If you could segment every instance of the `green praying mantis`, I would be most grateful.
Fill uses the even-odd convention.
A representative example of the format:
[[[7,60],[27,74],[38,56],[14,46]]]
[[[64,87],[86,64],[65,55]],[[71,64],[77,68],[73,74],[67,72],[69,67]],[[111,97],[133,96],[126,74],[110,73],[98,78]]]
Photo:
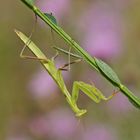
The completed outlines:
[[[128,89],[120,80],[117,75],[111,67],[103,61],[95,57],[89,56],[91,55],[87,52],[74,40],[59,26],[56,24],[54,19],[49,17],[50,16],[46,16],[46,14],[42,12],[39,8],[34,5],[34,1],[32,0],[19,0],[22,2],[30,9],[31,9],[33,13],[48,25],[54,31],[67,43],[80,55],[85,62],[86,62],[107,80],[114,86],[118,88],[128,99],[136,108],[140,109],[140,98],[133,94],[133,92]]]
[[[55,31],[60,37],[64,39],[64,41],[70,45],[70,47],[74,49],[78,55],[72,54],[55,46],[55,49],[71,56],[79,57],[86,62],[100,74],[114,86],[120,90],[117,91],[121,91],[136,108],[140,109],[140,98],[134,95],[121,81],[118,77],[118,76],[110,66],[103,61],[95,57],[90,56],[90,54],[84,50],[81,46],[58,25],[56,19],[52,15],[47,13],[43,13],[39,8],[34,5],[34,1],[32,0],[19,0],[22,2],[30,9],[32,10],[36,17],[38,17],[42,20],[50,27],[52,31]],[[73,85],[72,92],[72,94],[69,93],[62,77],[61,72],[62,69],[57,69],[55,66],[54,59],[48,59],[41,51],[31,40],[31,35],[29,38],[25,35],[19,31],[15,30],[17,34],[25,44],[24,48],[21,52],[21,57],[26,58],[31,58],[39,60],[41,63],[45,68],[61,90],[64,95],[65,95],[66,99],[74,112],[75,112],[76,116],[81,116],[87,112],[85,109],[79,109],[77,105],[77,104],[78,97],[80,89],[84,93],[91,99],[97,103],[101,100],[108,100],[112,98],[117,92],[115,92],[110,96],[107,98],[102,94],[100,90],[95,87],[94,85],[90,85],[80,81],[75,81]],[[34,53],[35,57],[23,56],[22,54],[25,48],[25,46],[27,47]]]
[[[64,95],[72,110],[74,111],[75,115],[79,117],[85,114],[88,111],[85,109],[81,109],[77,106],[77,102],[80,90],[85,94],[92,100],[97,103],[101,102],[100,101],[100,100],[104,100],[106,101],[112,98],[116,93],[115,91],[113,94],[106,98],[101,92],[100,90],[93,85],[88,84],[81,81],[74,81],[71,95],[67,88],[63,79],[63,77],[61,73],[61,69],[56,68],[54,61],[54,58],[50,59],[47,58],[44,54],[33,42],[30,38],[25,35],[21,32],[17,30],[15,30],[15,31],[18,36],[25,44],[35,56],[36,57],[29,57],[34,59],[35,58],[40,61],[43,66],[44,66],[48,73],[53,79],[58,86],[61,91]],[[22,55],[23,58],[29,58],[28,56],[24,56]]]

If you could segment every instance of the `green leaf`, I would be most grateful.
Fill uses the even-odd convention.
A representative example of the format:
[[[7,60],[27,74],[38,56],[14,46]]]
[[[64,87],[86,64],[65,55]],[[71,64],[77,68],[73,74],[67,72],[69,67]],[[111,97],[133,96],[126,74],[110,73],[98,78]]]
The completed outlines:
[[[118,77],[116,73],[113,71],[111,67],[101,60],[94,57],[96,63],[100,71],[101,72],[111,81],[116,84],[119,85],[121,84],[121,82]]]
[[[43,13],[56,25],[57,25],[57,21],[56,18],[51,14],[53,13]]]

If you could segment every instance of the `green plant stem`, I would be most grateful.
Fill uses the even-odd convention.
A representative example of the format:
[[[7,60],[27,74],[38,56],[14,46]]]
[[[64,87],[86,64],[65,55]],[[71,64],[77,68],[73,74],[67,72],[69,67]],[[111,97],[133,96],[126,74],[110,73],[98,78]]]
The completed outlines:
[[[33,10],[34,13],[38,16],[46,23],[57,33],[69,44],[76,50],[78,51],[81,56],[82,54],[83,59],[84,57],[86,61],[91,65],[98,71],[97,67],[96,69],[96,64],[93,58],[86,52],[85,51],[85,50],[80,47],[69,35],[64,32],[62,28],[61,28],[55,24],[46,16],[45,15],[45,14],[40,11],[37,7],[28,2],[28,0],[21,0],[22,2],[26,4],[29,8]]]
[[[102,76],[103,76],[115,86],[119,88],[125,96],[127,96],[132,103],[137,107],[140,108],[140,99],[135,96],[128,88],[123,85],[119,83],[114,83],[113,80],[112,82],[108,76],[107,76],[102,72],[101,71],[97,65],[94,58],[93,58],[82,48],[66,33],[63,30],[63,29],[56,25],[43,13],[35,6],[27,0],[20,0],[25,4],[39,17],[46,23],[57,33],[69,44],[82,56],[85,61],[91,65],[94,69],[102,74]]]

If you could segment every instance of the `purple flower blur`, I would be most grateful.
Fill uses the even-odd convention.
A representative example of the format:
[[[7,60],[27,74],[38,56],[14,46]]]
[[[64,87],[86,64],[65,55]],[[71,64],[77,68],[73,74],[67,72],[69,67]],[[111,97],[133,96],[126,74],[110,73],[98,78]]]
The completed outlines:
[[[40,69],[42,70],[40,70],[36,73],[34,74],[29,84],[29,90],[30,90],[33,97],[37,99],[46,97],[53,93],[54,94],[56,90],[56,86],[57,87],[55,83],[48,73],[44,70]]]
[[[116,135],[114,135],[114,133],[112,129],[110,128],[108,128],[108,126],[99,125],[95,125],[95,123],[93,127],[89,127],[85,133],[84,132],[83,139],[81,140],[115,140],[116,139]]]
[[[111,1],[113,2],[115,7],[120,10],[120,11],[125,9],[126,8],[127,8],[132,4],[133,0],[113,0],[115,1]]]
[[[124,114],[128,114],[126,113],[132,110],[132,105],[131,104],[126,97],[121,94],[123,93],[119,93],[111,100],[110,101],[108,104],[109,108],[112,112],[114,114],[118,114],[119,116],[120,112],[122,114],[123,113]]]
[[[40,137],[44,136],[42,137],[44,137],[48,135],[48,128],[49,130],[47,119],[46,118],[42,116],[39,116],[31,120],[30,125],[29,123],[29,128],[33,135]]]
[[[64,139],[66,138],[74,135],[76,131],[77,122],[72,113],[65,109],[58,109],[56,110],[51,112],[44,116],[39,116],[31,120],[30,125],[29,123],[29,128],[33,135],[41,137],[48,137],[60,139]]]
[[[64,139],[69,137],[75,134],[77,125],[77,121],[75,117],[74,118],[74,114],[65,109],[57,109],[57,110],[50,113],[47,118],[48,118],[49,128],[49,134],[53,136],[55,138],[64,138]]]
[[[84,28],[85,37],[84,38],[82,44],[88,52],[90,52],[91,55],[94,55],[101,58],[110,59],[110,58],[118,55],[122,46],[122,35],[121,37],[122,30],[121,32],[122,28],[121,18],[119,14],[108,6],[103,3],[98,2],[93,4],[81,19],[80,21],[82,28]]]
[[[61,19],[68,11],[70,3],[70,0],[58,0],[60,1],[56,0],[46,0],[48,1],[44,0],[40,0],[42,1],[37,1],[37,4],[40,9],[44,12],[47,13],[45,12],[52,13],[58,18],[56,19]]]

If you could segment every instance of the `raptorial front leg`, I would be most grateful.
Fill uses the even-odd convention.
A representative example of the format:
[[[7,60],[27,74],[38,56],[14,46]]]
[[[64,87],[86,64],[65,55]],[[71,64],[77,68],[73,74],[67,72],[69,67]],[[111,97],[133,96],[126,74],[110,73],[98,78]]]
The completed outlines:
[[[80,81],[75,81],[73,85],[72,93],[72,97],[71,97],[73,104],[73,105],[77,106],[77,102],[79,94],[80,89],[84,94],[85,94],[92,100],[97,103],[98,103],[102,100],[106,100],[106,101],[111,99],[111,98],[115,96],[118,91],[113,93],[113,94],[106,98],[99,89],[98,90],[95,86],[88,84],[85,83]],[[77,117],[78,116],[82,116],[81,115],[79,112],[76,112]],[[83,115],[85,112],[82,114]]]
[[[108,97],[105,97],[103,94],[101,97],[101,99],[107,101],[111,99],[119,92],[121,91],[119,90],[115,91]]]

